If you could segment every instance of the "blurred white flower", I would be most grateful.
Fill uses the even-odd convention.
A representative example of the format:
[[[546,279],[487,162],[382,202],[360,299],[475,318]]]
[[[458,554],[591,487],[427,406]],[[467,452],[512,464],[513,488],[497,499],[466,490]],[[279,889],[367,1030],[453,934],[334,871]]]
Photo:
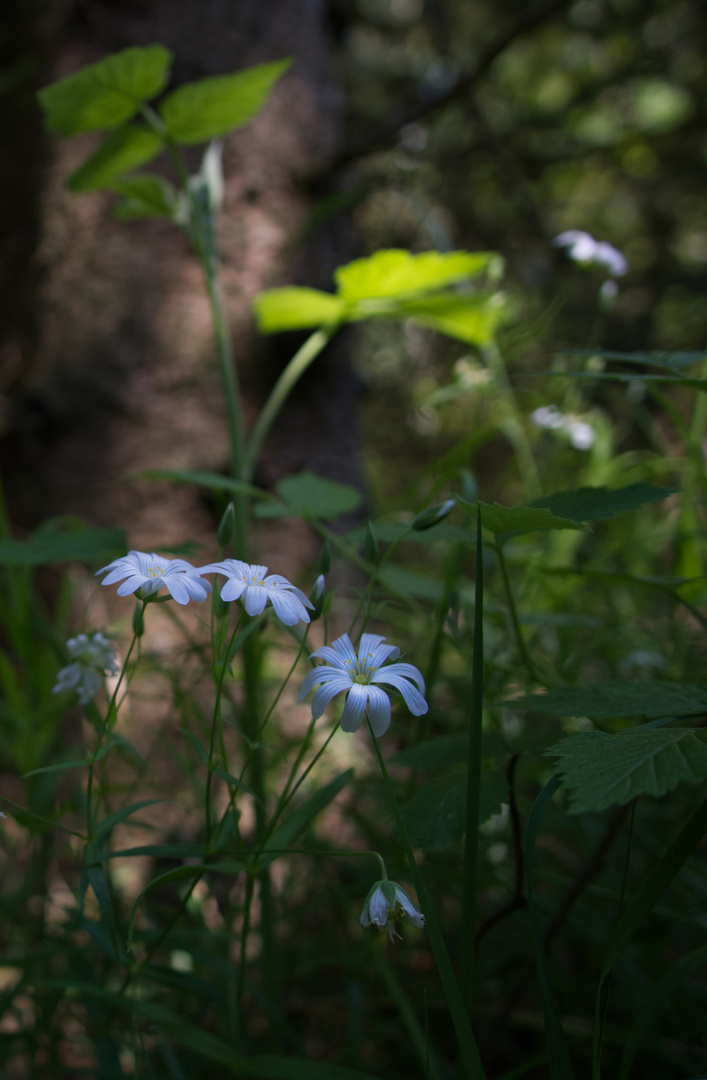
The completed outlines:
[[[555,405],[537,407],[531,415],[531,420],[537,425],[546,429],[555,430],[563,427],[565,422],[565,415]]]
[[[565,414],[554,405],[538,407],[531,415],[531,420],[537,425],[549,430],[562,430],[568,435],[571,445],[577,450],[589,450],[595,442],[596,434],[591,424],[578,418],[572,414]]]
[[[221,562],[213,563],[199,568],[199,573],[217,573],[229,578],[221,591],[221,598],[226,601],[235,601],[243,596],[246,612],[253,617],[262,613],[269,601],[272,605],[276,614],[285,625],[294,625],[299,621],[310,623],[310,617],[306,609],[314,610],[314,605],[303,592],[290,583],[284,576],[275,574],[267,576],[267,566],[251,565],[239,560],[227,559]]]
[[[184,559],[167,559],[155,553],[149,554],[133,550],[125,556],[118,559],[95,573],[109,573],[102,583],[105,587],[126,578],[117,590],[119,596],[125,596],[136,593],[139,599],[144,600],[164,587],[179,604],[186,605],[191,598],[203,602],[212,590],[212,584],[200,578],[200,572]]]
[[[572,260],[580,263],[593,264],[603,267],[608,270],[611,277],[623,276],[628,272],[629,266],[626,258],[621,251],[605,241],[598,241],[589,233],[579,230],[567,230],[554,238],[553,242],[555,246],[567,248],[567,254]]]
[[[394,921],[396,917],[408,916],[416,927],[425,927],[425,916],[416,908],[408,894],[398,883],[385,879],[375,883],[368,892],[359,922],[365,927],[375,925],[381,930],[386,928],[392,943],[396,937],[401,938],[395,929]]]
[[[79,701],[82,705],[88,704],[102,686],[104,675],[117,675],[116,654],[107,638],[101,633],[95,633],[90,636],[82,633],[66,642],[67,653],[73,662],[58,671],[57,682],[52,692],[57,693],[74,690],[78,693]]]
[[[348,692],[341,720],[342,730],[350,733],[358,730],[367,711],[375,737],[382,736],[389,727],[391,715],[390,696],[379,686],[388,685],[401,693],[410,711],[417,716],[427,713],[428,705],[424,698],[425,684],[423,677],[416,667],[407,663],[395,663],[383,666],[388,659],[396,659],[400,654],[398,647],[382,644],[386,638],[372,634],[362,634],[358,656],[348,635],[344,635],[328,646],[324,646],[310,655],[310,659],[319,658],[325,660],[327,664],[316,667],[306,675],[298,701],[302,701],[315,686],[319,686],[312,701],[312,714],[315,719],[319,718],[333,698],[340,692]]]
[[[587,422],[572,419],[568,417],[566,427],[569,434],[571,444],[575,449],[582,450],[589,450],[593,445],[595,441],[595,432],[593,427]]]

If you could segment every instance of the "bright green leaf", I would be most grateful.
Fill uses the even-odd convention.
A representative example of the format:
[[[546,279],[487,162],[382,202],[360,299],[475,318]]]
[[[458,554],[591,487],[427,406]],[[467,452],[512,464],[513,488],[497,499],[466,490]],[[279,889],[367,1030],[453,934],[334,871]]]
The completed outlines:
[[[425,326],[438,332],[480,348],[491,343],[500,324],[506,316],[507,309],[502,294],[485,295],[457,293],[448,293],[442,295],[400,302],[399,307],[400,315],[409,315]]]
[[[498,266],[500,261],[496,253],[477,253],[453,252],[444,254],[432,251],[416,255],[401,249],[382,250],[368,258],[359,259],[338,269],[335,274],[339,295],[350,305],[366,299],[402,298],[439,289],[484,273],[493,265]]]
[[[181,144],[201,143],[223,135],[243,125],[253,118],[265,104],[274,85],[291,65],[291,60],[287,59],[254,67],[235,74],[209,77],[181,87],[169,94],[162,103],[160,112],[173,138]]]
[[[75,192],[87,192],[109,186],[122,174],[150,161],[160,153],[164,145],[160,137],[144,125],[132,124],[118,128],[107,135],[96,152],[83,163],[69,178],[68,187]]]
[[[637,509],[646,504],[659,501],[671,495],[678,493],[680,489],[671,487],[656,487],[641,483],[636,483],[620,489],[610,489],[603,487],[584,487],[574,490],[558,492],[546,498],[536,500],[531,506],[548,509],[554,514],[579,522],[597,521],[615,516],[619,513]]]
[[[497,503],[491,505],[480,501],[472,504],[458,496],[459,505],[476,521],[477,508],[481,508],[482,526],[502,538],[537,531],[546,531],[560,529],[580,530],[585,527],[581,524],[567,518],[555,516],[550,510],[533,507],[505,507]]]
[[[619,717],[643,717],[654,719],[666,717],[699,715],[707,713],[707,687],[691,684],[653,680],[608,680],[577,686],[563,687],[513,700],[513,707],[527,708],[560,716],[571,717],[586,716],[598,719],[607,719]]]
[[[559,758],[558,770],[561,774],[563,786],[570,790],[570,812],[601,811],[614,804],[622,805],[644,793],[659,797],[674,789],[680,783],[703,783],[707,777],[707,731],[669,728],[638,727],[612,735],[597,731],[580,733],[566,738],[549,749],[546,755]]]
[[[45,113],[45,124],[49,131],[62,136],[69,136],[82,132],[115,128],[129,120],[138,112],[140,105],[162,91],[167,83],[172,56],[169,50],[159,44],[143,48],[128,48],[63,78],[40,91],[38,96]]]
[[[300,287],[288,287],[269,290],[260,294],[254,302],[259,331],[264,334],[318,327],[341,317],[345,309],[344,303],[337,297],[316,289]]]
[[[309,471],[304,471],[296,475],[285,478],[276,485],[276,490],[282,501],[282,504],[262,505],[255,507],[256,514],[261,517],[274,517],[293,516],[306,518],[331,519],[354,510],[360,504],[361,494],[357,489],[349,485],[325,479]]]

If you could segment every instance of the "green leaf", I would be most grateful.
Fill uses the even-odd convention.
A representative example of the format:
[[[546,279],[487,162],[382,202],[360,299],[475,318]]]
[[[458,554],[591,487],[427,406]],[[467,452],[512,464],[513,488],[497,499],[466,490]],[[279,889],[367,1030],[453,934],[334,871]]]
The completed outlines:
[[[322,478],[309,471],[305,471],[282,480],[276,486],[276,490],[282,501],[282,504],[260,505],[254,509],[258,517],[274,517],[292,516],[319,519],[331,519],[354,510],[361,503],[361,494],[357,489],[349,485]]]
[[[257,859],[257,871],[261,870],[290,848],[296,839],[304,832],[316,815],[328,805],[351,780],[354,770],[348,769],[311,795],[286,821],[273,832],[259,853]]]
[[[171,52],[160,44],[143,48],[128,48],[63,78],[40,91],[38,97],[44,111],[47,130],[58,135],[69,136],[82,132],[115,128],[129,120],[138,112],[140,105],[162,91],[167,84],[172,58]]]
[[[141,809],[147,806],[167,801],[169,800],[158,798],[153,798],[140,801],[129,805],[111,814],[99,823],[96,829],[96,838],[101,837],[110,833],[116,826]]]
[[[254,302],[259,332],[267,334],[276,332],[297,330],[320,326],[342,317],[346,307],[339,297],[312,288],[298,287],[286,287],[268,290],[260,294]]]
[[[107,135],[97,150],[69,177],[68,186],[73,192],[87,192],[110,186],[120,175],[148,162],[158,155],[164,147],[162,139],[153,131],[141,124],[132,124],[118,128]]]
[[[503,294],[481,295],[454,293],[415,300],[402,301],[398,306],[398,312],[402,315],[409,315],[423,325],[440,333],[478,347],[482,347],[491,343],[499,326],[507,316],[507,307]]]
[[[587,716],[598,719],[607,719],[619,717],[644,717],[655,719],[664,717],[700,715],[707,712],[707,687],[691,684],[653,680],[638,680],[610,680],[582,685],[558,688],[544,693],[528,695],[512,701],[513,707],[528,708],[561,716]]]
[[[425,784],[401,809],[410,842],[425,851],[435,848],[447,848],[459,842],[464,830],[466,806],[466,782],[462,780],[455,783],[448,778]],[[501,811],[502,804],[508,797],[506,784],[497,776],[487,770],[481,778],[479,812],[479,825]]]
[[[579,522],[596,521],[613,517],[620,513],[636,509],[646,504],[657,502],[671,495],[679,493],[680,489],[671,487],[656,487],[641,483],[636,483],[620,489],[609,489],[605,487],[583,487],[576,490],[558,492],[546,498],[535,500],[531,506],[549,509],[553,514]]]
[[[525,534],[536,531],[547,531],[561,529],[581,530],[585,527],[576,521],[555,515],[548,509],[533,507],[505,507],[497,503],[491,505],[480,501],[472,504],[457,495],[457,501],[464,511],[476,521],[476,507],[482,508],[482,527],[498,535],[501,540],[507,537]]]
[[[432,251],[416,255],[401,249],[391,249],[378,252],[370,257],[357,260],[338,269],[335,274],[339,295],[349,305],[368,299],[399,298],[436,290],[481,274],[500,265],[499,257],[494,253],[477,253],[453,252],[444,254]]]
[[[64,526],[64,521],[46,522],[28,541],[0,538],[0,565],[38,565],[65,562],[96,561],[111,560],[118,553],[124,553],[127,547],[126,535],[123,530],[107,529],[72,528],[56,532]]]
[[[182,483],[192,484],[212,490],[222,491],[236,495],[244,495],[266,501],[272,501],[273,497],[270,493],[247,483],[235,480],[222,474],[203,471],[176,469],[151,469],[134,475],[134,479],[164,479]]]
[[[23,774],[23,779],[42,774],[65,771],[78,768],[87,768],[89,764],[89,760],[85,758],[80,760],[62,762],[35,769]]]
[[[563,786],[570,790],[570,811],[574,813],[603,810],[614,804],[622,805],[645,793],[659,798],[682,783],[700,783],[707,779],[707,731],[684,729],[658,729],[651,727],[641,727],[610,735],[598,731],[581,733],[568,737],[548,750],[546,755],[560,758],[558,770],[562,775]]]
[[[147,173],[142,173],[120,179],[112,185],[113,190],[124,196],[124,200],[119,203],[115,212],[117,217],[123,220],[152,216],[168,218],[175,221],[180,220],[180,202],[178,193],[173,185],[158,175]]]
[[[234,74],[206,78],[179,88],[166,97],[159,110],[174,140],[183,144],[199,143],[220,136],[245,124],[255,116],[265,104],[273,86],[293,62],[287,59],[257,66]]]

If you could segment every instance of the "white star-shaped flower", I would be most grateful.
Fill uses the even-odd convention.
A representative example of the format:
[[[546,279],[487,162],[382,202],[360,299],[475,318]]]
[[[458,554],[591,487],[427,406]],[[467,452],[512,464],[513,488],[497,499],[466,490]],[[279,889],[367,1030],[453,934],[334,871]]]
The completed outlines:
[[[386,638],[373,634],[363,634],[357,656],[348,634],[344,635],[328,646],[324,646],[312,654],[310,659],[319,658],[325,660],[327,664],[315,668],[306,675],[299,698],[301,702],[315,686],[319,686],[312,701],[312,714],[315,719],[321,716],[330,702],[338,693],[346,691],[347,697],[341,720],[341,728],[346,732],[355,732],[360,726],[367,712],[374,734],[378,737],[385,733],[390,724],[391,710],[390,696],[380,687],[385,684],[400,692],[411,712],[417,716],[427,713],[428,705],[424,697],[425,683],[422,675],[416,667],[407,663],[395,663],[383,666],[390,659],[397,659],[401,652],[397,647],[383,644]]]
[[[178,604],[186,605],[190,599],[204,601],[212,590],[212,584],[200,578],[200,571],[183,559],[169,559],[154,553],[149,554],[133,550],[125,556],[116,560],[95,573],[109,573],[101,584],[110,585],[123,580],[117,591],[121,597],[136,593],[139,598],[144,600],[164,587]]]
[[[118,671],[116,664],[116,654],[107,638],[101,633],[95,633],[91,636],[80,634],[66,642],[67,654],[74,661],[58,671],[56,684],[53,688],[53,693],[76,690],[81,705],[87,705],[102,686],[104,674],[116,675]]]
[[[314,610],[314,606],[302,591],[297,588],[283,576],[278,574],[267,575],[268,567],[248,564],[239,560],[227,559],[221,562],[213,563],[199,568],[199,573],[218,573],[228,578],[221,591],[221,598],[226,601],[234,601],[243,598],[245,609],[248,615],[255,616],[263,612],[269,601],[272,605],[278,618],[286,625],[291,626],[300,621],[307,623],[311,620],[306,608]]]
[[[385,879],[377,882],[372,886],[366,898],[359,922],[365,927],[376,925],[380,930],[387,928],[390,939],[393,943],[396,937],[401,937],[395,929],[394,920],[396,916],[408,916],[416,927],[425,927],[425,916],[416,908],[406,891],[396,882]]]

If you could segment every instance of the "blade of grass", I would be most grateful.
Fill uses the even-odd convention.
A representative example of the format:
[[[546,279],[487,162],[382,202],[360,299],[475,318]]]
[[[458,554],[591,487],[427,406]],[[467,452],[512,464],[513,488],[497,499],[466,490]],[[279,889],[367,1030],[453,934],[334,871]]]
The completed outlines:
[[[572,1080],[572,1072],[566,1042],[542,937],[533,902],[532,877],[535,843],[547,808],[561,782],[561,777],[554,775],[537,797],[528,820],[525,849],[526,881],[529,914],[531,921],[548,1047],[549,1065],[551,1080]]]

